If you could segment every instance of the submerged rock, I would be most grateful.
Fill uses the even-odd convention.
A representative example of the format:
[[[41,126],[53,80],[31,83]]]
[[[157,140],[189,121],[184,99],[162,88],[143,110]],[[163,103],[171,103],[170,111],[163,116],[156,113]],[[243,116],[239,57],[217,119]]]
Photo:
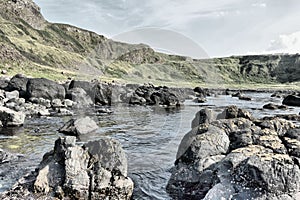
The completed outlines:
[[[87,115],[87,117],[76,119],[72,119],[65,123],[64,126],[59,129],[59,132],[69,135],[78,136],[92,132],[98,129],[99,128],[96,122],[89,117]]]

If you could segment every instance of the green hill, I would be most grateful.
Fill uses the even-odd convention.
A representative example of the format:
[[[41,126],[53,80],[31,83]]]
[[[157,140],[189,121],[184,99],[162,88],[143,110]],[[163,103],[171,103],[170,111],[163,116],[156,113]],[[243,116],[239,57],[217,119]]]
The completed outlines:
[[[94,78],[106,80],[122,80],[128,82],[149,82],[174,85],[199,84],[217,85],[226,84],[245,84],[258,83],[267,84],[300,81],[299,55],[270,55],[248,56],[236,56],[225,58],[220,58],[197,60],[182,56],[168,55],[156,52],[148,46],[143,44],[136,45],[116,42],[96,33],[65,24],[50,23],[43,18],[37,5],[32,0],[1,0],[0,5],[0,69],[5,69],[9,74],[22,73],[35,77],[44,77],[56,80],[71,78],[89,79]]]

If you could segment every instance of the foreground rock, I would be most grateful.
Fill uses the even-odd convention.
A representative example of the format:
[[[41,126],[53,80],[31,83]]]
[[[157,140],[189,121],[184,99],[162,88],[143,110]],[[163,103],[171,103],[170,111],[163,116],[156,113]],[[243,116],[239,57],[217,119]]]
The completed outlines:
[[[17,112],[11,109],[4,107],[0,107],[0,126],[8,127],[9,126],[19,126],[23,125],[25,118],[25,114],[22,112]]]
[[[11,199],[29,199],[28,197],[35,199],[51,199],[55,198],[64,199],[90,199],[94,200],[99,199],[130,199],[133,191],[133,183],[131,179],[127,177],[127,162],[125,154],[120,144],[115,140],[104,138],[97,141],[90,142],[81,146],[75,144],[76,138],[70,136],[63,138],[59,138],[55,143],[54,150],[44,155],[43,161],[40,164],[38,170],[30,175],[20,180],[18,184],[11,190],[2,194],[1,199]]]
[[[225,111],[226,115],[230,119],[222,119],[210,122],[203,120],[187,134],[183,138],[178,150],[175,166],[172,170],[172,175],[167,186],[167,190],[173,199],[249,199],[264,200],[271,199],[282,200],[289,199],[297,200],[300,196],[300,166],[299,161],[300,143],[298,135],[299,131],[296,129],[294,124],[283,119],[261,120],[252,121],[246,116],[237,118],[238,114],[233,115],[228,113],[239,113],[234,109],[229,109],[235,112],[229,112],[227,107]]]
[[[76,119],[72,119],[67,122],[64,126],[59,129],[59,132],[63,133],[68,135],[77,136],[83,135],[94,131],[98,129],[99,128],[96,122],[89,117],[87,115],[87,117]]]

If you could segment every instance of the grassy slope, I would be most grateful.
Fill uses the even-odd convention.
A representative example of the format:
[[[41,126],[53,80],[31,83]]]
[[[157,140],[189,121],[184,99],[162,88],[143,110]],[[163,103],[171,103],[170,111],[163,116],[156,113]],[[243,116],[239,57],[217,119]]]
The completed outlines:
[[[168,55],[155,52],[146,45],[132,45],[113,41],[89,31],[68,25],[50,23],[44,20],[39,11],[38,7],[28,0],[25,7],[15,11],[16,6],[9,0],[5,0],[0,3],[0,69],[6,69],[10,75],[17,73],[23,73],[35,77],[44,77],[57,80],[73,77],[85,79],[98,78],[105,80],[117,80],[121,82],[133,82],[137,83],[150,82],[157,84],[164,84],[176,86],[190,86],[201,85],[211,87],[256,87],[260,88],[267,87],[286,87],[278,84],[279,82],[300,81],[299,55],[281,55],[243,56],[197,60],[180,56]],[[298,83],[284,84],[292,88],[298,87]]]

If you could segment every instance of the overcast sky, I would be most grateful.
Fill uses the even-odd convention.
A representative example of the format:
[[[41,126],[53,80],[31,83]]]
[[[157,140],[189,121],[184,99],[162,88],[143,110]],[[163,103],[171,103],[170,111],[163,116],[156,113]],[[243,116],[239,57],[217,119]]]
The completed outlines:
[[[298,0],[108,0],[34,0],[41,8],[43,14],[48,21],[53,22],[67,23],[102,34],[109,38],[124,41],[136,43],[147,43],[156,49],[170,53],[187,54],[193,57],[201,57],[206,53],[209,57],[215,57],[246,54],[275,53],[293,53],[300,52],[300,1]]]

